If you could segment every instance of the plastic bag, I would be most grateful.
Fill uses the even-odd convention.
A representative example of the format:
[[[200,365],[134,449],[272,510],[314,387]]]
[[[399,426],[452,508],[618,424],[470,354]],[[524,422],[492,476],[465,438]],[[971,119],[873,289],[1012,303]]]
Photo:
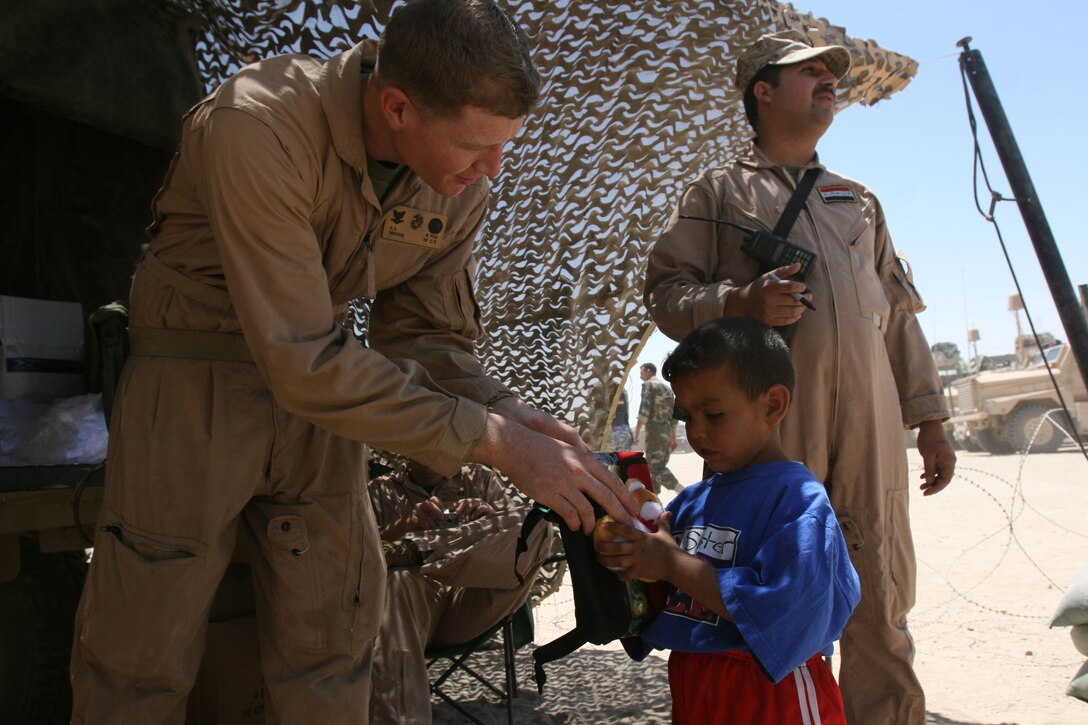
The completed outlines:
[[[0,465],[60,465],[95,464],[105,459],[108,436],[102,410],[102,395],[97,393],[56,400],[52,405],[30,404],[21,400],[4,400],[0,412],[0,429],[3,433],[3,445],[0,449]]]

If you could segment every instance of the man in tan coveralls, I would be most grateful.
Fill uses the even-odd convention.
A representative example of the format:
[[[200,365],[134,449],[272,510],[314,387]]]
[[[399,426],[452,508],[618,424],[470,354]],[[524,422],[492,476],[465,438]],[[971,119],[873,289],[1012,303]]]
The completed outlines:
[[[383,541],[406,540],[423,555],[417,567],[389,567],[387,609],[376,640],[370,714],[372,725],[431,723],[431,698],[424,650],[462,644],[485,632],[524,603],[541,564],[551,552],[552,527],[535,526],[527,541],[527,549],[515,561],[517,542],[529,507],[513,502],[493,470],[471,463],[449,478],[413,460],[409,466],[371,481],[368,488]]]
[[[613,515],[630,516],[635,503],[571,428],[526,405],[484,372],[472,353],[481,318],[474,295],[473,240],[486,217],[490,178],[499,173],[503,147],[516,135],[540,91],[524,33],[492,0],[420,0],[397,10],[376,45],[368,41],[325,62],[297,55],[276,57],[245,67],[186,115],[179,151],[155,200],[149,250],[135,272],[130,301],[131,355],[124,368],[112,417],[105,490],[93,560],[77,616],[72,668],[75,723],[180,723],[200,663],[210,605],[240,530],[252,551],[267,722],[353,724],[367,722],[372,645],[384,606],[386,573],[374,517],[365,491],[364,442],[412,457],[448,475],[473,460],[500,467],[516,486],[588,533],[594,522],[589,495]],[[373,300],[368,349],[340,326],[347,303],[364,294]]]
[[[745,93],[745,108],[757,136],[749,151],[726,166],[702,176],[687,187],[670,222],[650,254],[645,291],[646,302],[660,328],[674,340],[721,314],[749,316],[775,326],[794,325],[791,347],[798,377],[795,399],[781,429],[787,454],[807,465],[827,486],[862,583],[862,599],[843,635],[840,678],[848,720],[858,725],[924,722],[924,695],[912,668],[914,648],[905,620],[915,598],[915,562],[908,517],[908,485],[902,427],[918,427],[918,449],[924,461],[922,489],[927,496],[945,488],[954,473],[955,456],[940,422],[949,416],[937,371],[915,315],[924,307],[893,248],[879,202],[865,186],[823,168],[814,147],[833,119],[837,82],[849,69],[849,54],[839,46],[813,47],[804,34],[788,31],[761,38],[738,59],[736,87]],[[819,256],[805,283],[787,279],[799,271],[797,263],[774,270],[783,281],[775,282],[741,248],[743,233],[724,225],[679,218],[681,214],[714,218],[772,230],[806,169],[821,170],[789,238]],[[792,294],[804,292],[807,284],[816,311],[808,311]]]

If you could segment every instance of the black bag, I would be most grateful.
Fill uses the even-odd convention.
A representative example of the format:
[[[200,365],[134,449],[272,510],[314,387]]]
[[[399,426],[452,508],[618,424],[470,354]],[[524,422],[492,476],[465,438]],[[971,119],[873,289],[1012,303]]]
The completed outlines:
[[[523,525],[519,550],[534,526],[544,519],[558,524],[573,588],[576,624],[573,630],[546,644],[536,648],[533,653],[535,665],[534,678],[541,693],[546,679],[543,665],[567,655],[587,643],[605,644],[625,636],[636,635],[643,632],[663,606],[665,585],[661,582],[649,583],[635,580],[624,583],[597,561],[591,536],[571,529],[548,509],[536,505],[530,512]],[[597,455],[625,481],[633,477],[640,480],[649,491],[654,491],[645,456],[640,452],[597,453]],[[605,513],[594,501],[594,511],[598,519]]]

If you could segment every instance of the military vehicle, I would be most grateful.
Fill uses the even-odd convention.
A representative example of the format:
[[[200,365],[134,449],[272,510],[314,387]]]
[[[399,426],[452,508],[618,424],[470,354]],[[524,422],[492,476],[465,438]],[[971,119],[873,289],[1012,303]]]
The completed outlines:
[[[1054,452],[1069,438],[1074,426],[1082,436],[1088,431],[1088,394],[1069,344],[1056,344],[1036,353],[1021,367],[984,371],[961,378],[955,382],[956,398],[955,415],[948,421],[956,443],[966,450],[1002,454],[1017,452]],[[1073,417],[1071,422],[1061,409],[1060,401],[1043,358],[1051,369]]]

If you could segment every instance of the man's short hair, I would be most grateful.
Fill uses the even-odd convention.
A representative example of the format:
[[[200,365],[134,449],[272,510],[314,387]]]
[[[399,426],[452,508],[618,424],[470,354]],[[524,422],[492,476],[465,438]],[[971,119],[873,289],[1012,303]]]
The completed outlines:
[[[777,65],[766,65],[755,74],[744,91],[743,104],[747,119],[753,130],[757,130],[758,114],[758,104],[754,95],[754,87],[757,82],[768,82],[774,89],[778,87],[783,66]]]
[[[704,324],[686,336],[668,357],[663,366],[663,377],[671,383],[685,376],[705,372],[723,367],[731,371],[740,389],[753,401],[774,385],[781,384],[793,393],[795,376],[788,346],[777,331],[752,318],[742,317],[723,317]]]
[[[656,375],[657,371],[657,367],[652,363],[645,363],[640,367],[649,371],[652,375]]]
[[[399,87],[418,105],[444,116],[454,115],[466,106],[473,106],[511,119],[526,116],[539,97],[542,82],[530,56],[527,34],[492,0],[415,0],[395,11],[379,38],[375,75],[383,85]]]

